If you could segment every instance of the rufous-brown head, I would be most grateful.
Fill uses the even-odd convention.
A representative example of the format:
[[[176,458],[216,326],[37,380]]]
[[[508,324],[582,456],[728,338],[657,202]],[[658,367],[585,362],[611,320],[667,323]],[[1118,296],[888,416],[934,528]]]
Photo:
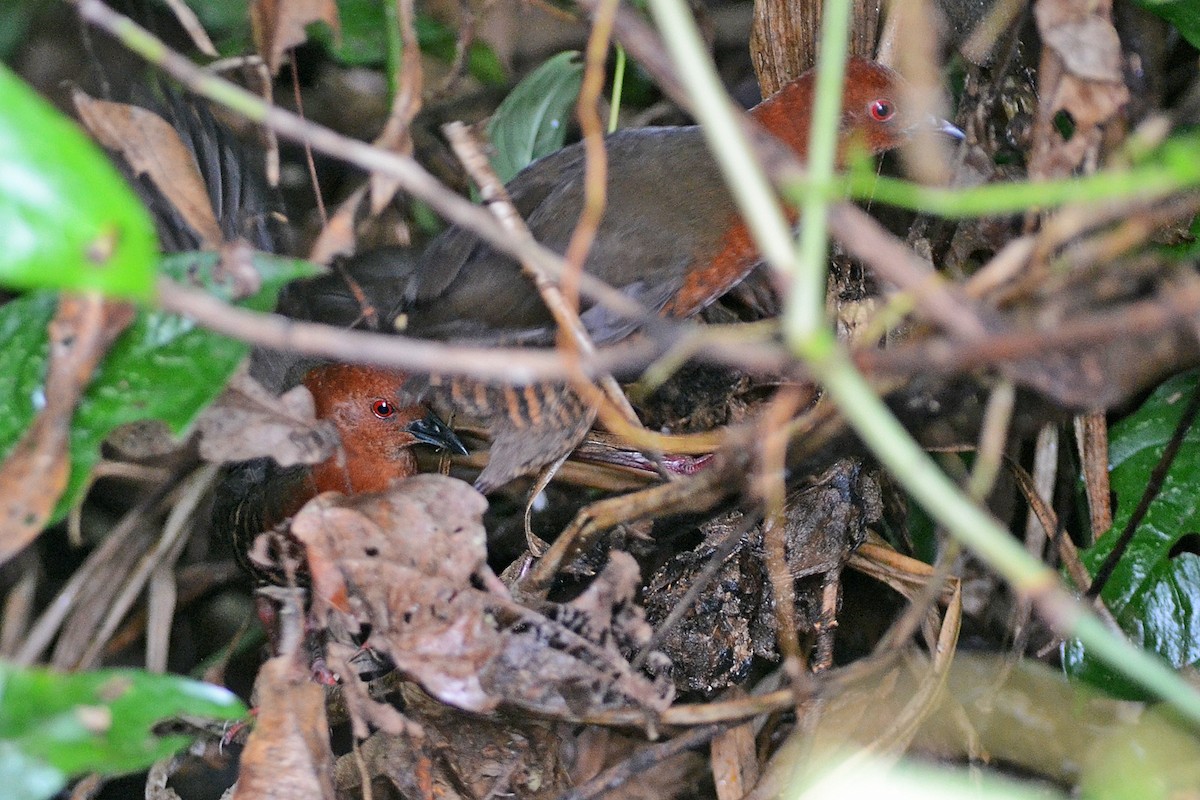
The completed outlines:
[[[429,409],[409,398],[405,401],[401,390],[407,379],[406,374],[397,371],[362,365],[331,364],[314,368],[306,374],[303,382],[313,395],[317,417],[334,423],[341,440],[341,448],[333,457],[312,468],[312,480],[317,492],[332,490],[348,493],[383,491],[393,479],[408,477],[418,472],[412,446],[422,443],[464,454],[466,449],[453,431]]]
[[[860,58],[852,58],[847,62],[844,80],[838,154],[839,163],[844,160],[855,146],[877,154],[903,145],[922,125],[957,138],[962,138],[962,132],[946,121],[910,112],[903,107],[904,81],[896,72],[878,63]],[[802,159],[807,156],[811,119],[815,94],[816,70],[809,70],[752,109],[750,114],[770,132],[786,144]]]

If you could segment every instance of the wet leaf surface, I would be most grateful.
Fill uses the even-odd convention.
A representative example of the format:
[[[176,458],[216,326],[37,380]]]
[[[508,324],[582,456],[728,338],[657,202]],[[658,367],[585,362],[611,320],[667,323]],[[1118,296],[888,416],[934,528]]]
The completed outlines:
[[[4,66],[0,65],[0,284],[27,289],[52,288],[77,291],[92,290],[144,300],[151,295],[155,273],[156,242],[150,216],[104,155],[78,128],[50,106]]]
[[[188,429],[200,411],[218,395],[231,374],[250,349],[247,345],[205,330],[171,313],[143,309],[101,362],[77,407],[70,429],[71,471],[65,494],[54,515],[58,518],[77,502],[100,455],[100,445],[112,430],[127,423],[150,418],[162,419],[176,435]],[[53,294],[31,294],[12,300],[0,307],[0,330],[7,344],[0,356],[0,398],[8,412],[0,418],[0,452],[8,453],[46,402],[44,376],[49,349],[46,331],[57,303]],[[259,255],[254,258],[264,278],[260,291],[240,304],[261,310],[270,309],[279,290],[291,279],[312,274],[311,264]],[[217,263],[216,254],[187,254],[165,258],[162,268],[166,274],[207,283],[215,292],[229,296],[230,288],[212,282]]]
[[[1101,595],[1130,639],[1158,653],[1176,668],[1193,665],[1200,660],[1200,557],[1196,549],[1200,542],[1200,494],[1195,489],[1200,480],[1200,432],[1193,428],[1187,435],[1163,485]],[[1080,552],[1083,561],[1092,573],[1104,562],[1145,490],[1147,480],[1178,423],[1180,412],[1197,385],[1198,375],[1193,372],[1173,378],[1158,388],[1136,411],[1111,428],[1109,448],[1112,486],[1117,498],[1113,527],[1092,547]],[[1064,665],[1070,674],[1086,679],[1120,696],[1141,697],[1141,693],[1096,660],[1077,640],[1064,645]]]
[[[0,662],[0,778],[14,798],[48,798],[70,778],[92,770],[111,775],[135,771],[184,747],[190,740],[189,736],[155,734],[154,727],[161,721],[183,715],[235,721],[245,714],[245,707],[227,690],[176,676],[152,675],[132,670],[109,670],[71,675],[39,669],[22,670]]]

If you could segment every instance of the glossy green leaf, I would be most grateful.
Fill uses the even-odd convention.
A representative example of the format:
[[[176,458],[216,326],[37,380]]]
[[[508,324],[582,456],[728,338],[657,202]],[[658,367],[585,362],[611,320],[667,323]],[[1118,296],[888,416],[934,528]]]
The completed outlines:
[[[1161,17],[1174,26],[1184,38],[1194,47],[1200,47],[1200,0],[1135,0],[1135,4]]]
[[[79,129],[6,68],[0,65],[0,284],[12,287],[102,291],[114,295],[144,299],[151,295],[158,249],[153,225],[147,211],[102,152]]]
[[[567,51],[552,57],[518,84],[500,105],[488,124],[487,132],[495,150],[491,159],[492,167],[505,184],[532,162],[561,148],[564,142],[569,122],[576,103],[583,77],[583,65],[577,52]]]
[[[1129,639],[1159,654],[1176,668],[1200,663],[1200,557],[1196,554],[1200,534],[1200,428],[1189,431],[1157,497],[1103,591],[1103,598]],[[1135,413],[1113,426],[1110,432],[1110,464],[1112,487],[1118,499],[1113,528],[1101,537],[1094,546],[1080,552],[1085,565],[1093,575],[1109,553],[1141,497],[1150,474],[1161,455],[1199,378],[1195,372],[1175,377],[1161,385]],[[1076,640],[1064,644],[1063,661],[1067,671],[1121,697],[1138,698],[1143,695],[1099,662]]]
[[[245,706],[231,693],[219,687],[176,676],[151,674],[132,670],[110,670],[70,674],[41,669],[20,669],[0,662],[0,782],[7,788],[3,796],[18,798],[46,798],[57,792],[71,778],[91,771],[114,776],[142,769],[189,744],[190,737],[178,735],[157,736],[153,729],[159,722],[183,715],[220,720],[237,720],[246,714]]]
[[[163,420],[174,433],[184,432],[222,389],[235,368],[248,352],[248,345],[208,331],[176,315],[157,310],[140,310],[132,326],[117,340],[100,366],[80,403],[72,423],[70,480],[55,516],[59,518],[77,502],[100,455],[100,444],[115,428],[127,423],[150,418]],[[7,346],[0,350],[0,406],[6,410],[0,417],[0,453],[7,454],[40,409],[48,348],[46,328],[55,311],[57,298],[49,293],[32,293],[0,306],[0,336]],[[273,308],[279,291],[290,280],[315,274],[317,268],[305,262],[256,254],[253,261],[263,280],[259,292],[236,304],[262,312]],[[170,256],[161,264],[164,272],[179,279],[196,280],[224,299],[229,299],[230,287],[213,281],[216,254],[192,253]]]

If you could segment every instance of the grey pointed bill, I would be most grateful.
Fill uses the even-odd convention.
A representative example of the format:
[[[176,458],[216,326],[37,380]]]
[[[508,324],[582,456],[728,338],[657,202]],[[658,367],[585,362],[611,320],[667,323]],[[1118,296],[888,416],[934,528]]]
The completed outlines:
[[[966,137],[964,132],[959,128],[945,119],[930,115],[927,120],[927,127],[937,133],[941,133],[959,141],[963,141]]]

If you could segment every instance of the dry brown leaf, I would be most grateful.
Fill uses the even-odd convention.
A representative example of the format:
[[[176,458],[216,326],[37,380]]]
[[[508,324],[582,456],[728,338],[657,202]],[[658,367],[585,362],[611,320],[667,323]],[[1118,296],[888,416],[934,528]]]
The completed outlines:
[[[378,147],[402,155],[409,156],[412,152],[412,141],[408,126],[409,120],[400,121],[394,116],[389,119],[384,131],[373,144]],[[399,179],[374,172],[369,179],[371,215],[379,215],[385,208],[402,185]]]
[[[1044,43],[1055,51],[1063,61],[1066,70],[1081,80],[1123,82],[1120,39],[1111,21],[1095,14],[1095,2],[1082,7],[1079,3],[1055,1],[1036,3],[1035,13]]]
[[[512,796],[536,800],[548,800],[562,796],[570,787],[564,762],[572,750],[569,735],[535,719],[515,720],[511,719],[481,720],[462,711],[437,704],[427,699],[417,708],[422,712],[418,718],[432,740],[433,752],[442,754],[438,765],[446,775],[441,784],[467,786],[469,797],[490,797]],[[405,693],[407,708],[415,705],[415,689]]]
[[[335,772],[337,789],[343,796],[359,796],[365,778],[369,782],[381,780],[394,785],[401,797],[438,798],[442,800],[466,800],[456,787],[443,781],[435,782],[434,771],[438,764],[427,739],[407,735],[377,732],[358,745],[357,751],[341,756],[336,763]]]
[[[354,635],[369,627],[370,635],[363,647],[380,655],[442,702],[472,711],[486,711],[503,702],[560,714],[616,707],[661,710],[669,704],[672,691],[662,659],[651,659],[660,677],[652,681],[634,670],[622,653],[636,652],[652,634],[633,598],[640,582],[637,565],[629,555],[617,552],[592,586],[570,605],[550,607],[547,617],[513,603],[486,565],[485,531],[480,520],[487,503],[471,486],[452,478],[425,474],[394,484],[390,492],[346,497],[331,492],[320,495],[303,508],[292,523],[292,534],[305,548],[313,595],[312,616],[317,628]],[[475,588],[479,581],[493,591]]]
[[[545,617],[522,608],[520,616],[506,622],[503,651],[487,668],[481,679],[488,691],[510,703],[550,713],[583,715],[591,711],[633,707],[660,712],[669,706],[675,690],[669,678],[670,664],[661,653],[653,652],[646,662],[654,680],[634,670],[624,654],[639,652],[652,635],[641,608],[633,602],[641,578],[636,561],[627,553],[615,550],[594,582],[580,597],[566,605],[548,608]]]
[[[238,781],[232,800],[332,800],[335,796],[333,788],[333,758],[326,719],[324,688],[312,681],[307,669],[297,663],[293,657],[285,655],[272,658],[262,665],[256,685],[258,709],[255,725],[242,754]]]
[[[466,586],[470,578],[486,565],[486,532],[480,520],[488,502],[465,482],[439,475],[419,475],[399,483],[388,493],[342,497],[328,493],[319,507],[321,514],[330,518],[335,529],[342,522],[355,531],[354,538],[321,539],[321,527],[306,530],[307,539],[303,539],[311,558],[315,552],[322,559],[350,564],[380,561],[399,566],[461,586]]]
[[[313,590],[313,615],[326,627],[336,614],[350,632],[367,623],[372,628],[369,646],[389,657],[403,671],[441,701],[471,710],[488,710],[499,702],[480,686],[479,671],[500,651],[500,636],[488,615],[487,594],[471,589],[470,578],[486,566],[486,533],[480,520],[488,502],[466,483],[439,475],[420,475],[397,484],[390,492],[346,497],[325,492],[306,505],[293,521],[292,532],[305,548]]]
[[[404,797],[434,797],[451,800],[455,798],[518,797],[527,800],[548,800],[562,796],[571,786],[564,762],[575,749],[574,737],[561,726],[538,721],[496,717],[486,718],[440,704],[411,683],[399,688],[407,716],[418,722],[425,735],[421,737],[376,733],[360,746],[362,768],[350,754],[338,762],[338,791],[350,793],[360,787],[363,777],[391,782]]]
[[[601,794],[602,800],[669,800],[673,798],[693,798],[711,795],[711,789],[704,785],[705,761],[699,753],[692,751],[680,752],[661,760],[644,758],[646,745],[644,740],[631,736],[623,736],[610,732],[604,742],[604,752],[600,754],[605,769],[640,761],[632,771],[633,776]]]
[[[379,577],[391,581],[384,603],[375,607],[372,619],[392,622],[392,627],[378,632],[374,629],[367,645],[388,656],[400,669],[420,682],[425,689],[442,701],[471,711],[486,711],[495,707],[502,698],[488,691],[481,680],[481,674],[496,658],[502,647],[502,636],[495,626],[485,595],[447,582],[423,577],[403,568],[379,572]]]
[[[174,207],[191,228],[200,236],[203,249],[216,249],[224,239],[213,210],[210,198],[193,156],[174,127],[157,114],[138,106],[95,99],[76,89],[73,96],[75,107],[84,125],[103,146],[121,154],[135,174],[148,176],[158,190]]]
[[[49,325],[50,355],[44,393],[46,400],[36,419],[0,467],[0,563],[6,562],[36,538],[46,523],[66,486],[70,467],[68,450],[71,422],[76,404],[90,380],[95,367],[113,341],[133,321],[134,309],[129,304],[106,300],[98,294],[62,295],[56,315]]]
[[[615,551],[593,584],[567,605],[575,612],[577,621],[571,628],[590,641],[605,644],[614,651],[623,646],[631,650],[650,640],[654,631],[646,621],[635,601],[641,582],[640,570],[635,560],[624,551]]]
[[[298,464],[315,464],[329,458],[337,449],[338,439],[335,427],[329,422],[316,419],[312,395],[304,386],[297,386],[277,398],[246,374],[239,373],[220,397],[202,413],[195,425],[200,434],[199,453],[204,460],[215,463],[244,461],[270,456],[282,467]]]
[[[1037,137],[1030,172],[1035,178],[1070,174],[1088,158],[1096,155],[1101,139],[1101,127],[1113,120],[1129,100],[1129,93],[1122,76],[1122,56],[1119,37],[1112,23],[1110,4],[1088,0],[1043,0],[1034,6],[1039,32],[1047,46],[1044,51],[1040,76],[1041,107],[1039,117],[1042,135]],[[1050,120],[1062,110],[1070,114],[1075,128],[1068,141],[1051,130]]]
[[[329,265],[336,257],[350,255],[355,252],[355,217],[366,192],[366,187],[360,187],[341,203],[325,225],[310,250],[308,260],[318,264]]]
[[[254,0],[250,8],[251,25],[257,50],[273,74],[278,72],[284,52],[307,41],[306,26],[314,22],[325,22],[333,31],[335,36],[340,37],[340,20],[335,0]]]
[[[132,461],[144,461],[165,456],[178,451],[185,444],[180,438],[175,436],[164,421],[156,419],[146,419],[122,425],[109,434],[105,441],[106,445],[113,448],[116,454],[121,460]]]

